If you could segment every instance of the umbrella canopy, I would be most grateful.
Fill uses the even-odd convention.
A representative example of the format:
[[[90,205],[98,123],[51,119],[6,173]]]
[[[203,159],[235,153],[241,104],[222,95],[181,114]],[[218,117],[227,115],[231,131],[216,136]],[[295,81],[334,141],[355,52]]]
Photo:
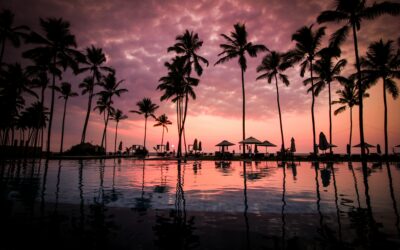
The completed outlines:
[[[168,141],[167,140],[166,147],[166,151],[169,151],[170,149],[170,145]]]
[[[239,142],[241,144],[262,144],[260,143],[262,142],[257,139],[253,137],[248,137],[248,138]]]
[[[369,148],[373,148],[376,146],[366,143],[364,143],[365,147]],[[353,147],[361,147],[361,144],[356,144],[358,145],[354,145]]]
[[[383,153],[381,152],[381,148],[380,144],[377,144],[376,148],[377,146],[377,153],[379,154]]]
[[[197,139],[195,139],[193,145],[193,150],[196,151],[198,150],[198,143]]]
[[[236,144],[230,142],[226,140],[224,140],[222,141],[215,146],[232,146]]]
[[[323,151],[327,150],[330,146],[330,145],[327,140],[326,137],[322,131],[319,135],[319,146],[318,144],[319,149]]]
[[[272,143],[267,140],[264,141],[260,144],[256,144],[259,146],[272,147],[276,147],[276,145]]]
[[[400,148],[400,144],[396,146],[394,146]]]
[[[292,136],[291,141],[290,152],[294,153],[295,152],[296,152],[295,140]]]

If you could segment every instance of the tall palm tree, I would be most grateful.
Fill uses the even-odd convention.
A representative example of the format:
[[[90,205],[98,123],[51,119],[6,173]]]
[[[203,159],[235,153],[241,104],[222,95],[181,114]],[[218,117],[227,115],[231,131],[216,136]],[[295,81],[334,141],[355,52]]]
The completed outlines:
[[[40,24],[45,34],[45,37],[35,32],[31,32],[27,39],[27,42],[39,46],[24,52],[23,56],[34,60],[35,61],[46,61],[50,65],[52,69],[61,68],[64,70],[67,68],[73,69],[74,73],[78,73],[78,63],[83,62],[85,58],[82,53],[75,49],[77,46],[75,36],[70,31],[70,23],[61,19],[50,18],[46,19],[40,19]],[[51,145],[51,133],[54,109],[55,89],[55,82],[56,72],[52,70],[52,88],[50,114],[47,138],[47,154],[49,157]]]
[[[357,83],[355,82],[354,78],[344,78],[339,82],[343,85],[343,89],[340,89],[336,91],[337,95],[339,96],[339,100],[332,101],[332,104],[340,104],[341,106],[334,111],[334,115],[338,115],[340,113],[344,112],[347,108],[348,107],[350,111],[350,125],[349,142],[350,152],[349,152],[351,155],[352,139],[352,125],[353,121],[352,116],[352,111],[353,107],[359,105],[359,97],[358,99],[359,92],[357,87]],[[364,98],[370,96],[366,93],[364,93]]]
[[[282,142],[281,147],[281,151],[283,155],[285,149],[284,138],[282,119],[280,104],[279,92],[278,81],[278,76],[281,81],[288,87],[290,83],[288,79],[287,75],[283,74],[284,71],[290,67],[292,67],[292,63],[290,61],[286,60],[283,54],[275,51],[272,51],[264,57],[261,63],[257,68],[257,72],[262,72],[262,74],[256,78],[258,80],[263,79],[267,79],[269,84],[271,83],[273,78],[275,80],[275,84],[277,96],[277,101],[279,117],[281,134],[281,140]]]
[[[177,43],[176,43],[171,47],[168,48],[168,52],[174,51],[179,55],[184,62],[187,74],[187,77],[190,77],[192,69],[192,63],[194,66],[194,68],[198,76],[202,76],[203,69],[200,63],[204,63],[208,67],[208,61],[203,57],[197,54],[197,52],[201,47],[203,45],[203,41],[199,39],[198,34],[191,31],[186,30],[183,35],[178,35],[176,38]],[[183,123],[182,127],[185,128],[185,124],[187,115],[189,97],[189,93],[185,92],[185,104],[183,118]],[[183,132],[185,144],[185,153],[186,151],[186,142],[185,131],[183,128]]]
[[[242,98],[243,102],[242,113],[242,135],[243,141],[245,138],[245,98],[244,77],[244,73],[247,68],[247,64],[246,53],[251,57],[256,57],[259,52],[265,51],[269,50],[264,45],[260,44],[253,44],[247,41],[248,34],[244,24],[238,23],[234,25],[234,31],[230,35],[220,34],[227,42],[227,44],[220,44],[220,48],[224,50],[217,56],[223,56],[213,65],[221,64],[231,60],[238,57],[238,62],[240,66],[241,70],[242,90]],[[243,147],[243,154],[245,154],[245,147]]]
[[[384,118],[384,126],[385,148],[385,156],[388,156],[388,124],[387,101],[386,90],[395,100],[399,94],[399,90],[394,79],[400,79],[400,55],[399,51],[395,52],[392,39],[386,42],[380,41],[372,43],[368,48],[366,56],[361,58],[360,62],[362,69],[362,74],[366,81],[366,87],[370,87],[371,85],[375,84],[381,79],[383,83]]]
[[[19,117],[18,122],[19,127],[23,129],[27,128],[29,129],[27,143],[26,145],[30,143],[36,147],[38,140],[38,131],[45,127],[48,120],[48,113],[47,108],[43,107],[42,102],[35,101],[28,107],[23,111]]]
[[[14,15],[10,10],[6,9],[1,12],[0,13],[0,42],[1,46],[0,55],[0,66],[2,63],[5,49],[5,45],[6,41],[10,41],[13,46],[18,48],[21,44],[21,40],[20,39],[25,37],[27,33],[24,33],[30,29],[26,26],[13,26],[14,19]]]
[[[154,124],[154,127],[161,126],[162,126],[162,134],[161,147],[163,146],[164,130],[165,129],[168,133],[168,128],[167,126],[172,124],[173,123],[169,120],[167,115],[165,114],[163,114],[156,118],[156,124]]]
[[[112,98],[115,96],[120,97],[122,93],[128,92],[128,90],[124,88],[120,88],[120,85],[124,80],[117,81],[116,77],[115,76],[115,72],[113,71],[114,72],[108,74],[107,76],[103,77],[103,81],[98,84],[104,89],[97,94],[104,100],[103,104],[106,104],[106,107],[104,115],[105,115],[105,127],[103,133],[102,141],[101,145],[107,145],[106,140],[107,132],[107,128],[109,117],[113,110],[110,106],[114,103],[113,102]]]
[[[400,4],[398,3],[387,2],[375,3],[370,6],[366,6],[366,0],[335,0],[335,6],[333,10],[327,10],[322,12],[317,18],[318,23],[333,22],[339,23],[344,21],[346,24],[336,32],[334,33],[333,37],[338,41],[337,45],[340,45],[344,41],[348,34],[350,27],[352,30],[357,72],[357,79],[359,79],[357,83],[358,88],[363,91],[361,80],[361,72],[358,48],[357,31],[359,31],[361,27],[361,22],[364,20],[372,20],[384,14],[396,15],[400,15]],[[362,146],[365,142],[364,137],[363,114],[363,94],[359,94],[359,118],[360,142]],[[362,159],[365,159],[365,147],[361,147],[361,153]]]
[[[86,48],[86,61],[87,67],[82,67],[79,72],[83,72],[90,71],[92,74],[92,76],[87,78],[82,86],[86,94],[87,91],[89,97],[87,110],[81,139],[81,143],[85,142],[87,127],[90,115],[93,95],[94,91],[94,86],[100,82],[102,76],[102,72],[106,72],[113,73],[115,69],[109,68],[111,67],[102,66],[106,61],[106,57],[101,48],[97,48],[93,46]]]
[[[316,156],[317,152],[316,142],[315,123],[314,110],[315,98],[314,87],[313,72],[313,66],[315,58],[320,50],[319,50],[323,36],[325,35],[325,27],[321,27],[314,31],[313,32],[313,28],[312,24],[311,26],[305,26],[296,31],[292,36],[292,41],[296,42],[295,48],[287,53],[288,58],[294,63],[300,62],[300,76],[303,77],[307,68],[310,72],[311,84],[312,103],[311,108],[313,140],[313,151]]]
[[[331,83],[335,81],[340,81],[344,79],[340,74],[342,70],[347,64],[347,60],[343,59],[334,62],[333,59],[339,55],[333,51],[334,49],[328,47],[322,50],[320,58],[314,64],[313,68],[317,76],[313,78],[309,78],[303,81],[306,85],[314,81],[314,95],[318,96],[321,91],[328,85],[328,93],[329,115],[329,144],[333,145],[332,140],[332,127],[331,94]],[[330,147],[330,153],[332,153],[332,147]],[[311,87],[309,90],[311,91]]]
[[[98,94],[99,98],[98,99],[95,107],[94,110],[98,110],[100,114],[103,114],[104,128],[101,141],[101,147],[104,148],[105,153],[107,153],[107,149],[106,134],[109,118],[110,114],[114,112],[114,107],[112,106],[113,102],[108,94],[103,92]]]
[[[138,108],[138,110],[131,110],[130,112],[136,113],[140,115],[144,115],[145,119],[145,123],[144,142],[144,148],[146,148],[146,140],[147,124],[147,120],[149,116],[154,118],[155,120],[156,118],[154,114],[155,112],[159,107],[159,106],[152,102],[150,98],[143,98],[143,99],[137,102],[136,104]]]
[[[124,114],[123,113],[120,109],[117,109],[116,111],[111,114],[111,118],[110,119],[115,121],[116,122],[115,135],[114,152],[115,153],[117,152],[116,147],[117,141],[118,125],[121,120],[124,120],[128,118],[128,116]]]
[[[70,97],[74,97],[79,95],[77,93],[72,91],[72,87],[70,83],[68,82],[62,82],[60,87],[56,86],[56,91],[58,91],[61,95],[58,97],[64,99],[64,108],[62,122],[62,132],[61,136],[60,153],[61,155],[63,152],[63,147],[65,123],[65,119],[66,113],[67,103]]]

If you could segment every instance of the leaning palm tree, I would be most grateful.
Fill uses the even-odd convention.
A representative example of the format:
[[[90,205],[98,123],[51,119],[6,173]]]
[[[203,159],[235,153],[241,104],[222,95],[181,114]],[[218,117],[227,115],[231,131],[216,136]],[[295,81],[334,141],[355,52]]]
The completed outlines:
[[[116,122],[115,135],[114,152],[115,153],[117,152],[116,147],[117,141],[118,125],[121,120],[124,120],[128,118],[128,116],[124,114],[123,113],[121,110],[117,109],[116,111],[111,114],[111,118],[110,119],[115,121]]]
[[[244,24],[238,23],[234,25],[234,30],[230,36],[223,34],[220,35],[229,43],[225,44],[220,44],[220,48],[224,50],[217,56],[223,56],[213,65],[221,64],[231,60],[238,57],[238,62],[240,66],[241,70],[242,90],[242,98],[243,102],[242,113],[242,137],[245,141],[245,98],[244,77],[244,73],[247,68],[247,64],[246,53],[251,57],[256,57],[259,52],[265,51],[269,50],[264,45],[260,44],[253,44],[247,41],[248,34]],[[245,147],[243,147],[243,154],[245,154]]]
[[[49,18],[45,20],[40,18],[40,23],[41,27],[45,33],[45,37],[33,31],[27,38],[27,42],[39,46],[24,52],[23,56],[34,60],[35,61],[46,61],[49,66],[50,64],[52,69],[60,68],[64,70],[67,68],[73,68],[74,73],[78,73],[78,63],[84,61],[84,55],[75,49],[77,46],[75,37],[70,31],[70,23],[65,21],[62,19]],[[52,88],[49,123],[47,137],[47,154],[49,157],[51,145],[51,134],[54,108],[56,72],[52,70]]]
[[[283,74],[284,71],[290,67],[292,67],[292,63],[290,61],[286,60],[283,54],[275,51],[272,51],[264,57],[261,64],[257,68],[257,72],[262,72],[262,74],[256,78],[258,80],[263,79],[267,79],[269,84],[271,83],[273,78],[275,80],[275,84],[277,96],[277,101],[279,117],[281,134],[281,140],[282,142],[281,147],[281,151],[283,155],[285,149],[284,138],[282,119],[280,104],[279,92],[278,81],[278,76],[281,81],[288,87],[290,83],[288,79],[287,75]]]
[[[137,102],[138,110],[131,110],[130,112],[136,113],[140,115],[144,115],[145,119],[145,123],[144,142],[144,148],[146,148],[146,140],[147,124],[147,120],[149,116],[154,118],[155,120],[155,114],[154,116],[155,111],[159,108],[159,106],[152,102],[150,98],[143,98],[143,99]]]
[[[366,56],[361,58],[360,62],[362,69],[362,74],[365,80],[366,87],[370,87],[371,85],[375,84],[380,80],[382,80],[383,84],[384,118],[384,127],[385,149],[385,156],[388,156],[388,125],[387,100],[386,91],[395,99],[399,96],[399,90],[394,79],[400,79],[400,53],[395,51],[393,45],[393,41],[390,40],[386,42],[380,41],[372,43],[368,48]]]
[[[82,86],[86,94],[87,91],[89,97],[87,110],[81,139],[81,143],[85,142],[87,127],[90,115],[92,102],[92,98],[94,94],[94,86],[99,83],[102,77],[102,72],[106,72],[113,73],[115,69],[109,68],[111,67],[102,66],[106,61],[106,57],[101,48],[97,48],[93,46],[86,48],[86,56],[87,62],[86,60],[87,67],[82,67],[79,72],[83,72],[90,71],[93,76],[86,78]]]
[[[194,65],[194,69],[198,76],[201,76],[203,71],[201,64],[202,63],[208,66],[208,61],[203,57],[197,54],[198,50],[200,49],[203,44],[203,41],[199,39],[198,34],[191,31],[186,30],[183,35],[178,35],[176,38],[177,43],[176,43],[171,47],[168,48],[168,52],[174,51],[179,55],[184,62],[187,74],[187,77],[190,77],[192,69],[192,65]],[[185,95],[185,101],[183,119],[183,129],[185,125],[187,114],[189,98],[189,94],[188,91]],[[186,143],[185,130],[183,130],[183,133],[185,145],[185,153],[186,151]]]
[[[59,97],[64,99],[64,108],[62,122],[61,142],[60,147],[60,154],[64,153],[63,152],[64,131],[67,103],[70,97],[74,97],[79,95],[77,93],[72,91],[72,88],[70,83],[68,82],[62,82],[60,87],[56,86],[56,90],[61,94]]]
[[[163,130],[162,129],[162,134],[161,147],[163,146],[164,132],[164,128],[168,133],[168,128],[167,126],[172,124],[173,123],[169,120],[167,115],[165,114],[163,114],[156,118],[156,124],[154,124],[154,127],[161,126],[162,126]]]
[[[314,87],[314,95],[318,96],[323,89],[328,85],[328,94],[329,116],[329,144],[333,146],[332,137],[332,127],[331,94],[331,83],[335,81],[340,81],[344,79],[340,74],[343,69],[347,64],[347,60],[341,59],[335,62],[332,60],[338,56],[333,48],[327,47],[329,48],[324,48],[321,52],[320,59],[317,60],[314,65],[313,68],[317,76],[304,80],[304,84],[308,84],[315,80]],[[330,147],[330,152],[332,155],[332,147]],[[308,90],[311,91],[311,88]]]
[[[350,27],[352,30],[356,64],[358,81],[357,85],[359,90],[363,91],[361,80],[361,71],[359,57],[357,35],[357,31],[359,31],[361,27],[361,22],[364,20],[372,20],[384,14],[396,15],[400,15],[400,4],[398,3],[387,2],[375,3],[370,6],[366,6],[366,0],[335,0],[335,6],[333,10],[323,11],[317,18],[318,23],[333,22],[339,23],[340,22],[347,22],[344,26],[334,33],[332,38],[336,40],[338,46],[344,41],[348,34]],[[363,114],[363,104],[362,93],[359,96],[359,118],[360,142],[363,146],[365,142],[364,137]],[[365,147],[361,147],[361,154],[363,160],[365,157]]]
[[[21,38],[23,38],[27,35],[24,33],[30,29],[26,26],[18,26],[14,27],[13,24],[15,15],[10,11],[10,10],[6,9],[0,13],[0,42],[1,46],[0,53],[0,65],[2,65],[5,48],[6,41],[10,41],[12,45],[17,48],[20,46],[21,42]]]
[[[99,95],[99,99],[98,99],[95,107],[94,110],[98,110],[100,114],[103,114],[104,128],[102,137],[101,142],[101,147],[104,148],[105,153],[107,153],[107,145],[106,136],[108,123],[110,114],[114,112],[114,109],[112,105],[113,103],[109,95],[108,94],[103,92],[98,94]]]
[[[312,30],[313,26],[305,26],[296,31],[292,36],[292,41],[296,42],[295,48],[287,53],[288,58],[294,63],[300,62],[300,76],[304,77],[305,72],[307,69],[310,71],[311,85],[312,104],[311,105],[312,126],[313,138],[313,151],[315,156],[317,153],[316,141],[315,124],[314,110],[315,98],[314,88],[313,71],[313,66],[315,58],[320,50],[319,50],[323,36],[325,35],[325,27],[321,27],[314,31]]]
[[[336,91],[337,95],[339,96],[339,100],[332,101],[332,104],[338,104],[342,105],[333,112],[335,116],[345,111],[348,107],[350,112],[348,113],[350,114],[349,145],[350,150],[349,154],[351,154],[352,138],[352,130],[353,118],[352,120],[353,115],[352,111],[353,107],[359,105],[359,99],[358,97],[359,93],[356,82],[355,82],[354,78],[349,77],[351,78],[344,78],[339,82],[343,85],[343,89],[340,89]],[[364,98],[370,96],[366,93],[364,93]]]

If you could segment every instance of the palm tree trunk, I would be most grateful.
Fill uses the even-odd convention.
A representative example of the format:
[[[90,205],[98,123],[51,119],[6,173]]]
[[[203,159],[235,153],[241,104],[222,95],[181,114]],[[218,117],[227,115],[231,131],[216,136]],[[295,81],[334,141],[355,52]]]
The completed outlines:
[[[3,61],[2,62],[5,48],[5,38],[4,36],[1,42],[2,45],[1,46],[0,61],[0,65],[1,65]]]
[[[91,113],[91,109],[93,94],[93,90],[89,92],[88,106],[86,115],[84,125],[82,134],[81,143],[85,143],[86,132],[89,119],[90,113]]]
[[[331,99],[331,82],[328,82],[328,86],[329,102],[329,141],[330,145],[331,145],[329,149],[330,149],[330,154],[334,153],[333,152],[332,147],[332,119],[331,102],[332,102]]]
[[[164,133],[164,126],[162,126],[162,136],[161,145],[161,149],[163,147],[163,143]]]
[[[53,77],[52,82],[52,88],[51,101],[50,114],[48,130],[47,141],[47,150],[46,148],[47,159],[50,155],[50,151],[51,135],[52,124],[54,108],[55,89],[55,73],[53,73],[52,76]],[[56,57],[54,54],[53,59],[53,65],[55,68],[56,64]]]
[[[352,121],[352,107],[350,107],[350,131],[349,144],[350,148],[349,153],[349,155],[351,155],[352,139],[352,124],[353,126]]]
[[[44,105],[45,91],[45,87],[42,87],[41,94],[41,105],[44,111]],[[44,127],[42,127],[40,128],[41,132],[41,140],[40,140],[41,142],[40,147],[42,152],[44,140]]]
[[[241,69],[242,87],[242,98],[243,102],[242,107],[242,139],[245,140],[245,96],[244,79],[244,71],[242,67]],[[245,154],[245,144],[243,144],[243,157]]]
[[[312,88],[312,104],[311,108],[312,120],[313,140],[313,149],[314,155],[317,155],[316,138],[315,125],[314,108],[315,102],[314,89],[313,72],[313,67],[312,60],[309,60],[310,64],[311,83],[312,85],[311,90]]]
[[[281,149],[282,155],[283,155],[285,148],[284,140],[283,127],[281,114],[280,103],[279,93],[278,82],[276,75],[275,74],[275,79],[277,95],[277,101],[279,117],[280,125],[281,135],[282,145]]]
[[[387,111],[387,106],[386,89],[386,82],[384,78],[383,79],[383,89],[384,107],[384,129],[385,147],[385,157],[389,156],[388,155],[388,121],[387,116],[388,118]]]
[[[116,150],[117,137],[118,125],[118,120],[116,123],[115,136],[114,151],[114,153],[118,152]]]
[[[187,152],[186,138],[185,133],[185,126],[187,114],[189,98],[188,95],[188,93],[186,93],[185,96],[185,103],[183,119],[182,126],[184,142],[185,151],[185,155]]]
[[[359,92],[359,126],[360,134],[361,154],[361,161],[365,160],[365,150],[364,143],[365,145],[364,137],[363,116],[363,98],[364,92],[362,87],[361,78],[361,73],[359,57],[358,50],[358,44],[357,40],[356,27],[354,21],[352,24],[353,33],[353,37],[356,61],[357,75],[358,79],[357,80],[357,84]]]
[[[66,114],[66,110],[68,98],[66,98],[64,104],[64,109],[62,123],[61,139],[60,152],[61,155],[63,152],[63,148],[64,132],[65,118]]]
[[[177,156],[179,159],[180,155],[180,100],[178,100],[177,103],[177,111],[176,109],[177,113],[177,121],[178,135],[178,139]]]
[[[145,124],[144,139],[144,145],[143,143],[145,149],[146,147],[146,140],[147,126],[147,116],[145,116]]]

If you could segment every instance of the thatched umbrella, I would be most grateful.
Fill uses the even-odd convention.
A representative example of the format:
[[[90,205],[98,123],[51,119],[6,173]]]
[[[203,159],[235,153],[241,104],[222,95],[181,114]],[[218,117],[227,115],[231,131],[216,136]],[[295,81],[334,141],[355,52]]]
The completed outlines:
[[[268,147],[276,147],[276,145],[272,143],[267,140],[263,141],[261,144],[257,144],[257,146],[262,146],[266,147],[266,153],[268,153],[267,150]]]
[[[228,147],[231,146],[235,145],[235,144],[230,142],[226,140],[224,140],[222,141],[215,146],[220,147],[220,150],[222,153],[225,152],[225,146],[228,151]]]
[[[295,140],[292,136],[291,141],[290,152],[294,153],[295,152],[296,152]]]
[[[243,144],[243,148],[245,145],[252,145],[261,144],[262,142],[257,139],[253,137],[250,137],[246,138],[246,139],[239,142],[241,144]]]

